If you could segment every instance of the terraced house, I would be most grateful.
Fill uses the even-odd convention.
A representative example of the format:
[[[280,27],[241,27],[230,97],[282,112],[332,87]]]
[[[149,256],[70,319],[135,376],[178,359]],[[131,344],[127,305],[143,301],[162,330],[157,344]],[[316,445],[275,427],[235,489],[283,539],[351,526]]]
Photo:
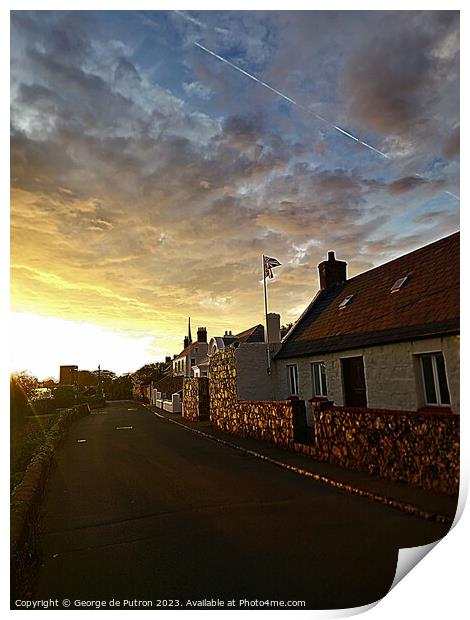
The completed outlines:
[[[329,252],[328,259],[319,264],[320,290],[284,339],[275,359],[277,398],[296,396],[304,400],[328,400],[339,406],[408,411],[459,412],[459,232],[347,280],[347,263],[335,258],[334,252]]]

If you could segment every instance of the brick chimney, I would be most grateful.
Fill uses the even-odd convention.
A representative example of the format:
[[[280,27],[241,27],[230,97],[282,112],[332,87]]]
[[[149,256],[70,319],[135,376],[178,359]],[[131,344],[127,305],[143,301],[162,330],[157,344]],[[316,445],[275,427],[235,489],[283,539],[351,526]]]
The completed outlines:
[[[197,341],[201,343],[207,343],[207,331],[205,327],[199,327],[197,331]]]
[[[323,290],[333,285],[345,282],[347,278],[347,263],[344,261],[337,261],[335,258],[335,251],[328,251],[328,260],[321,262],[318,266],[319,273],[320,287]]]

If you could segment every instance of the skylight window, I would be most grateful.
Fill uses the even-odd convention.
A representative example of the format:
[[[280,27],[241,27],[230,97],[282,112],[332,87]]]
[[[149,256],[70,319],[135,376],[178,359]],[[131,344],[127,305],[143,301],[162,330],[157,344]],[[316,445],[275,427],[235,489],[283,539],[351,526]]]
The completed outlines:
[[[390,291],[392,293],[398,292],[403,286],[407,280],[408,278],[408,276],[404,276],[396,281],[393,285]]]
[[[340,309],[342,309],[348,305],[352,300],[354,296],[355,295],[349,295],[340,303],[339,308]]]

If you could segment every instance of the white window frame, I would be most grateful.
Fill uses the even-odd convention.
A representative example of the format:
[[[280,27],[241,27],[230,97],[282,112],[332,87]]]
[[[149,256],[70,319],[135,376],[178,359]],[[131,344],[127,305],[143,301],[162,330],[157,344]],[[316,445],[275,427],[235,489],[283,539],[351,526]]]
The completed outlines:
[[[290,391],[290,395],[297,396],[299,395],[299,383],[298,364],[289,364],[285,366],[287,371],[288,386]],[[291,369],[295,369],[295,374],[291,375]],[[296,389],[294,391],[293,387]],[[292,384],[296,384],[294,386]],[[294,381],[291,380],[294,379]]]
[[[434,351],[425,353],[418,354],[421,377],[424,402],[426,406],[435,407],[450,407],[450,392],[447,374],[447,370],[444,356],[442,351]],[[427,398],[426,381],[423,364],[422,362],[424,357],[430,357],[434,384],[434,390],[436,394],[437,403],[428,402]],[[449,395],[449,403],[443,403],[441,393],[436,358],[439,354],[442,356],[444,363],[444,371],[447,388]]]
[[[327,397],[327,388],[326,365],[323,360],[312,361],[310,365],[311,367],[312,393],[313,397],[317,397],[321,398],[323,397]],[[318,375],[321,393],[317,393],[315,389],[315,367],[318,367]],[[321,370],[322,366],[324,370],[324,374],[322,374]]]

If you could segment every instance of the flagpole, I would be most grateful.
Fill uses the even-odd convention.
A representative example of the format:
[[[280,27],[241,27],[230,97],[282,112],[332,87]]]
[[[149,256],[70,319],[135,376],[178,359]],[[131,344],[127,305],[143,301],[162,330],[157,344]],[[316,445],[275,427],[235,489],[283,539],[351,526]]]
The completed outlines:
[[[268,326],[268,314],[267,295],[267,291],[265,267],[265,258],[263,254],[262,259],[262,270],[264,290],[265,317],[266,332],[267,364],[267,373],[271,375],[270,347]]]

